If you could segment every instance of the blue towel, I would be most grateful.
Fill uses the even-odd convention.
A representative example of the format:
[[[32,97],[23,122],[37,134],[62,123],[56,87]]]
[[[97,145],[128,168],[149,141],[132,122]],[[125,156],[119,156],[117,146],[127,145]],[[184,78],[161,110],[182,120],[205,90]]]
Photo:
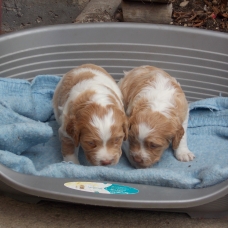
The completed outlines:
[[[56,76],[49,76],[38,76],[30,83],[24,80],[0,79],[0,163],[18,172],[34,175],[61,178],[75,178],[87,180],[106,181],[112,181],[144,184],[188,189],[189,188],[201,188],[217,184],[228,178],[228,98],[224,97],[211,98],[194,102],[190,104],[190,114],[188,128],[188,142],[189,148],[197,157],[191,162],[180,162],[175,159],[171,148],[167,149],[164,153],[159,163],[148,169],[134,169],[129,163],[124,154],[117,165],[112,167],[97,167],[89,165],[85,158],[83,151],[80,148],[79,157],[81,165],[63,162],[60,147],[60,143],[58,137],[58,126],[53,117],[53,111],[51,102],[54,90],[60,78]]]
[[[59,81],[59,77],[39,76],[31,83],[25,80],[11,79],[0,79],[0,149],[2,150],[9,151],[19,155],[20,154],[31,147],[41,143],[47,142],[53,135],[53,131],[46,121],[52,117],[53,113],[51,102],[56,85]]]

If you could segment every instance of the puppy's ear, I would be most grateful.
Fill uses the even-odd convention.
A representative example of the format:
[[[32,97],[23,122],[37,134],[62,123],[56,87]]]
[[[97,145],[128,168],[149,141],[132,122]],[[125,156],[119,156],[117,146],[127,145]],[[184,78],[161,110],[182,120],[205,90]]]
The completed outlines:
[[[178,148],[180,141],[182,138],[184,134],[185,133],[183,128],[182,125],[179,125],[179,126],[178,130],[177,130],[175,135],[172,140],[172,148],[175,150]]]
[[[131,124],[132,126],[134,117],[133,116],[129,116],[131,117],[128,117],[128,128],[130,131],[131,128]]]
[[[129,127],[127,117],[124,117],[123,129],[125,136],[124,135],[124,140],[125,142],[128,138],[128,133]]]
[[[76,120],[74,116],[70,116],[66,121],[66,131],[69,136],[73,139],[75,146],[76,147],[80,146],[79,145],[79,130],[77,128],[77,124]]]

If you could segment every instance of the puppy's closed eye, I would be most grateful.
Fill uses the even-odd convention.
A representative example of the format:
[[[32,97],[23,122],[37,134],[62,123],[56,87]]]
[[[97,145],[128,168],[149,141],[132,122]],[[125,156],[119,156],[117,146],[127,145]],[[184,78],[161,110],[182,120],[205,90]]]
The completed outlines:
[[[151,149],[153,149],[161,147],[161,146],[156,144],[152,142],[150,142],[146,145]]]
[[[123,136],[119,136],[119,137],[114,138],[114,144],[118,144],[123,138]]]
[[[95,142],[93,141],[87,141],[86,143],[89,147],[94,148],[98,147],[97,146]]]
[[[130,140],[128,141],[132,143],[130,144],[135,144],[139,143],[138,139],[135,137],[131,135],[130,134],[128,139]]]

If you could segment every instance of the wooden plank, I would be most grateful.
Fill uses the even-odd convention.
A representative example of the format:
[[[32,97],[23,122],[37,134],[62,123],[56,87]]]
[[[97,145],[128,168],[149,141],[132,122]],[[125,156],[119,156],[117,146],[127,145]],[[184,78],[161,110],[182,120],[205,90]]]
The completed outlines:
[[[121,3],[121,0],[91,0],[84,9],[81,13],[76,19],[75,22],[78,23],[97,22],[101,22],[112,21],[114,14],[117,10]]]
[[[146,3],[150,2],[150,3],[154,2],[163,3],[169,3],[172,1],[168,0],[126,0],[124,1],[133,2],[137,2]]]
[[[167,4],[153,3],[146,3],[134,2],[122,1],[122,6],[123,16],[124,22],[129,22],[148,23],[165,24],[169,24],[172,20],[171,15],[172,17],[172,3]]]

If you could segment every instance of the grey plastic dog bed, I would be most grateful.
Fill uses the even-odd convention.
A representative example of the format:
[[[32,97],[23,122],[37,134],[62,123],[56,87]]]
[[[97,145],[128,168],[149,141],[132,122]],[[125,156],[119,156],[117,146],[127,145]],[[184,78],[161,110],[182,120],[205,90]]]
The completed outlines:
[[[6,35],[0,36],[0,77],[7,77],[25,79],[31,79],[39,74],[46,74],[61,75],[78,65],[89,62],[103,66],[118,81],[122,76],[123,70],[127,70],[140,65],[154,65],[165,70],[178,78],[186,94],[189,101],[193,101],[205,98],[221,95],[228,96],[228,34],[170,26],[120,23],[100,24],[64,25],[33,29]],[[138,190],[138,194],[123,195],[119,194],[98,194],[71,189],[64,186],[66,182],[84,181],[75,179],[55,178],[49,178],[20,174],[0,165],[0,190],[12,197],[30,202],[38,202],[43,199],[104,206],[182,212],[188,213],[192,217],[216,217],[228,215],[228,180],[214,186],[201,189],[178,189],[135,184],[115,183],[121,185],[126,185]]]

